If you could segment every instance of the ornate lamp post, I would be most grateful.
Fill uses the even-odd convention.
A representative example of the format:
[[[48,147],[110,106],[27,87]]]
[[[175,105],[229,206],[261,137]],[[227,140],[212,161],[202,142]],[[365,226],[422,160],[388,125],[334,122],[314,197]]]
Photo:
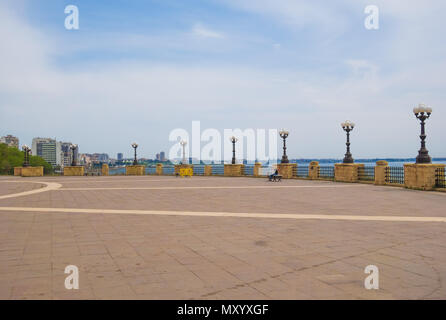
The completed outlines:
[[[73,144],[71,145],[70,146],[70,147],[72,155],[72,161],[71,166],[76,166],[77,164],[76,162],[75,151],[77,148],[78,147],[77,144]]]
[[[183,151],[183,156],[182,163],[185,164],[186,162],[185,146],[187,145],[187,141],[181,140],[180,143],[181,147],[182,145]]]
[[[350,133],[353,129],[355,125],[355,124],[348,120],[342,123],[341,124],[341,125],[343,129],[346,133],[347,135],[347,139],[346,143],[347,149],[345,156],[343,160],[343,163],[353,163],[354,161],[352,157],[352,155],[350,151]]]
[[[23,167],[29,167],[29,154],[31,150],[27,145],[23,145],[22,148],[24,152],[24,160]]]
[[[236,164],[235,151],[235,143],[239,140],[234,136],[233,135],[230,139],[231,143],[232,141],[233,147],[233,151],[232,164]]]
[[[427,106],[424,104],[419,104],[419,106],[414,108],[413,111],[417,119],[419,119],[421,123],[421,132],[420,136],[421,142],[421,147],[416,158],[416,163],[421,164],[427,164],[431,163],[431,158],[428,154],[428,150],[426,149],[425,142],[426,137],[425,130],[425,120],[429,118],[432,112],[432,108]]]
[[[286,151],[286,138],[288,137],[289,133],[290,132],[283,129],[281,129],[280,133],[279,131],[280,136],[283,140],[283,157],[282,155],[281,163],[289,163],[288,156],[287,158]]]
[[[137,159],[137,150],[138,144],[135,142],[130,145],[134,148],[134,156],[133,165],[137,165],[138,164]]]

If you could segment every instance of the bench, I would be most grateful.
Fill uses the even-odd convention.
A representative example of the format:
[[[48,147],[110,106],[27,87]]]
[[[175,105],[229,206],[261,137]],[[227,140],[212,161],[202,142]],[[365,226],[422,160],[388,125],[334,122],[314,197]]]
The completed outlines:
[[[274,175],[271,177],[269,177],[269,181],[278,182],[280,182],[282,178],[282,176],[280,175]]]

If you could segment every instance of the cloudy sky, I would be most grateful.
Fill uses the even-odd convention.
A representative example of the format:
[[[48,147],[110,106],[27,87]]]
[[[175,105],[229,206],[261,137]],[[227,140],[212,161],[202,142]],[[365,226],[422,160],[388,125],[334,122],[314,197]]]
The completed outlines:
[[[445,132],[446,114],[446,43],[444,39],[446,2],[441,0],[349,0],[324,1],[272,0],[94,0],[2,0],[0,4],[0,135],[12,134],[18,136],[22,143],[30,144],[33,137],[51,137],[80,144],[80,152],[105,152],[115,157],[117,152],[132,156],[131,141],[140,142],[140,156],[152,157],[161,150],[168,151],[173,143],[168,141],[169,133],[176,128],[191,130],[191,121],[200,120],[202,129],[211,128],[286,128],[290,130],[288,149],[291,158],[343,158],[345,136],[339,124],[348,119],[358,124],[352,135],[352,150],[355,158],[376,157],[411,157],[417,154],[419,126],[411,110],[420,101],[432,105],[434,112],[428,123],[428,147],[432,156],[446,156]],[[380,10],[380,30],[366,30],[364,8],[370,4],[377,5]],[[65,30],[65,6],[71,4],[79,8],[79,30]]]

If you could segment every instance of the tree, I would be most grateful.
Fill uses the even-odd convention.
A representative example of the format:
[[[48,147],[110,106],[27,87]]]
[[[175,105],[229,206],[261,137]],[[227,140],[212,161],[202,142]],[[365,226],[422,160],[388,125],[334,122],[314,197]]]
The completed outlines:
[[[10,147],[6,144],[0,143],[0,174],[13,174],[14,171],[14,167],[20,167],[23,165],[24,157],[24,151],[20,151],[20,150],[14,147]],[[53,172],[52,166],[41,157],[37,156],[30,155],[29,161],[31,166],[44,166],[44,174],[49,174]]]

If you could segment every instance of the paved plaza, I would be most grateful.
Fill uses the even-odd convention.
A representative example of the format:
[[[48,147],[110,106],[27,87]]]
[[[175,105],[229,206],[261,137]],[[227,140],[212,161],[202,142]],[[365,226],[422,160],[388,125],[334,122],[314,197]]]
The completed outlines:
[[[446,299],[446,193],[418,191],[395,187],[302,180],[285,180],[280,183],[271,183],[265,178],[142,176],[76,177],[53,177],[23,178],[2,176],[0,180],[0,299]],[[379,268],[379,290],[366,290],[364,268],[373,264]],[[79,270],[79,290],[65,289],[66,265],[76,265]]]

